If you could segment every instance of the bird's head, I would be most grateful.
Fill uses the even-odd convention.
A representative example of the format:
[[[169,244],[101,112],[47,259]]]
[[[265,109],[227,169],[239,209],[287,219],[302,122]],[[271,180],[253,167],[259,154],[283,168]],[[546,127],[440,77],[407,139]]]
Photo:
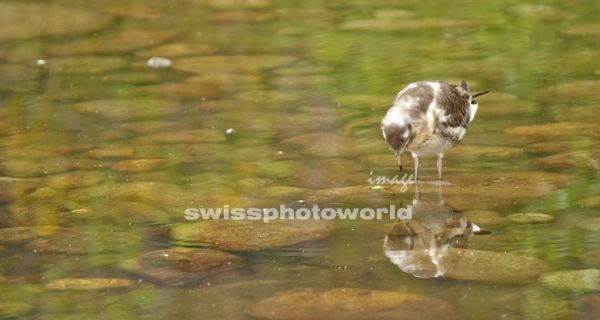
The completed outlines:
[[[489,92],[490,91],[485,91],[479,92],[472,94],[469,92],[469,88],[467,83],[466,80],[462,80],[460,85],[460,89],[458,90],[464,91],[463,95],[468,98],[469,108],[470,111],[469,116],[470,117],[469,122],[473,121],[473,120],[478,109],[478,104],[475,98],[479,96],[483,95]]]
[[[467,83],[466,80],[462,80],[460,86],[469,96],[469,103],[473,105],[477,105],[477,101],[475,99],[476,97],[489,93],[489,91],[483,91],[471,94],[469,91],[469,88]]]

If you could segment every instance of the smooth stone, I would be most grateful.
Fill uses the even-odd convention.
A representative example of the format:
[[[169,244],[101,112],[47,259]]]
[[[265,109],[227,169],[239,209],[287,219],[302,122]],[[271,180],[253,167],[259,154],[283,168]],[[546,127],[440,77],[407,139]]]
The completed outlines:
[[[353,186],[336,187],[309,191],[304,194],[304,200],[308,203],[325,205],[326,204],[353,203],[368,204],[381,204],[390,199],[390,192],[384,188],[379,186],[365,185],[357,185]]]
[[[488,173],[466,172],[448,172],[446,175],[451,183],[443,188],[444,200],[460,210],[469,210],[480,209],[495,210],[512,208],[516,202],[531,198],[551,195],[570,181],[569,176],[555,173],[528,171],[515,171],[513,172],[494,172]],[[434,194],[438,193],[439,185],[432,180],[436,177],[433,171],[431,177],[421,176],[420,180],[425,183],[420,184],[421,192]],[[384,192],[390,193],[390,198],[401,192],[401,185],[384,186]]]
[[[59,57],[50,59],[44,67],[48,70],[50,74],[98,74],[121,69],[127,66],[127,61],[119,57],[97,56],[86,56],[82,57]]]
[[[105,176],[103,173],[95,171],[79,170],[68,172],[61,174],[47,176],[44,180],[47,185],[53,188],[58,189],[69,189],[87,187],[92,186],[98,184],[104,180]]]
[[[120,17],[124,17],[140,19],[155,19],[159,18],[166,13],[162,10],[146,5],[142,4],[130,3],[107,3],[102,5],[100,9],[104,13]]]
[[[109,226],[111,221],[106,221],[108,224],[103,224],[104,221],[88,219],[83,219],[77,222],[93,222],[93,224],[83,224],[76,227],[64,228],[55,234],[34,239],[26,244],[24,248],[38,254],[45,254],[54,255],[58,254],[79,255],[106,255],[122,253],[123,248],[136,248],[140,246],[140,242],[143,237],[139,234],[130,232],[128,228],[99,228],[99,226]],[[123,214],[120,218],[127,217],[126,214],[139,216],[140,212],[132,211],[126,212],[119,201],[115,201],[110,203],[106,203],[105,207],[101,209],[103,214],[107,214],[107,211],[115,210],[115,214]],[[88,215],[95,214],[91,212],[83,213],[81,208],[79,215]],[[121,223],[128,221],[121,218]],[[105,209],[111,205],[111,210]],[[70,216],[66,218],[70,221]]]
[[[510,222],[521,224],[536,223],[542,223],[551,222],[555,220],[554,216],[548,214],[538,213],[514,213],[516,214],[511,214],[506,217]]]
[[[162,99],[181,101],[205,100],[217,97],[221,93],[217,86],[211,85],[202,85],[190,82],[182,82],[178,83],[168,83],[137,87],[135,91],[146,96],[157,96]]]
[[[547,22],[553,22],[563,20],[571,19],[576,17],[576,16],[561,9],[553,7],[548,5],[538,4],[520,4],[513,7],[513,11],[517,14],[523,18],[531,20],[537,20]]]
[[[213,51],[212,47],[206,44],[185,43],[181,42],[177,42],[173,43],[170,43],[150,48],[136,52],[136,56],[144,58],[157,57],[165,57],[170,58],[184,56],[200,55],[204,55],[212,53]]]
[[[542,141],[544,142],[533,143],[526,146],[525,151],[529,153],[538,154],[553,154],[562,153],[566,150],[570,150],[573,146],[573,141]]]
[[[68,171],[74,167],[71,159],[45,159],[43,160],[12,160],[4,161],[1,165],[0,171],[5,174],[3,175],[20,178],[29,178],[45,176],[49,174],[55,174]]]
[[[158,118],[178,113],[180,110],[178,104],[165,100],[145,98],[139,99],[116,99],[94,100],[75,103],[72,107],[78,112],[87,115],[103,118],[108,120],[123,121],[128,121]]]
[[[581,80],[554,85],[538,90],[531,95],[533,99],[540,102],[552,104],[598,104],[598,96],[597,94],[600,90],[600,80]]]
[[[376,18],[385,19],[403,19],[412,18],[416,16],[416,14],[414,11],[405,9],[380,9],[375,12],[374,15]]]
[[[280,143],[284,144],[301,145],[301,152],[305,155],[317,157],[351,157],[375,152],[379,149],[385,149],[384,145],[373,144],[353,138],[339,135],[332,133],[324,133],[317,132],[313,133],[309,133],[296,136],[285,139]]]
[[[303,64],[298,63],[291,66],[282,68],[278,68],[278,69],[274,71],[274,74],[282,76],[290,76],[313,75],[323,75],[330,74],[336,70],[332,67],[327,65]]]
[[[448,151],[447,155],[459,158],[508,158],[518,157],[524,154],[524,150],[520,148],[497,146],[493,146],[485,145],[487,146],[475,145],[459,145],[452,148]]]
[[[193,200],[204,199],[206,195],[200,195],[196,192],[191,192],[175,184],[150,181],[145,181],[141,182],[115,183],[108,188],[104,186],[77,189],[69,192],[67,199],[76,203],[90,203],[102,198],[114,201],[140,202],[152,205],[158,208],[173,210],[179,210],[180,207],[193,205]],[[228,202],[222,202],[221,205]]]
[[[473,24],[469,21],[459,20],[452,20],[440,18],[421,18],[399,19],[391,18],[385,17],[387,18],[368,19],[362,20],[352,20],[345,22],[340,25],[340,29],[345,30],[357,30],[381,32],[410,32],[436,30],[443,29],[464,27]]]
[[[333,84],[333,80],[331,77],[323,75],[298,75],[294,76],[280,76],[272,79],[272,83],[275,87],[280,88],[283,90],[292,89],[296,90],[303,89],[308,90],[312,88],[320,88],[329,86]]]
[[[138,71],[133,72],[129,70],[125,72],[119,73],[114,73],[103,75],[102,79],[104,82],[115,83],[120,83],[134,85],[153,84],[161,82],[162,80],[161,76],[157,73]]]
[[[246,169],[250,172],[254,172],[257,176],[270,179],[288,179],[295,176],[298,172],[300,165],[297,161],[291,160],[272,160],[270,161],[257,161]]]
[[[564,105],[560,105],[548,106],[545,108],[550,114],[555,121],[562,122],[584,122],[594,118],[598,113],[600,109],[600,105],[585,105],[583,104],[578,106]]]
[[[55,233],[59,230],[59,226],[48,225],[46,226],[36,226],[18,227],[0,228],[0,243],[5,244],[18,244],[25,243],[37,238],[51,235]]]
[[[561,30],[560,33],[566,36],[575,37],[590,38],[594,39],[595,38],[600,37],[600,24],[596,24],[590,23],[591,24],[586,24],[570,25]]]
[[[593,196],[591,197],[585,198],[581,200],[581,205],[584,207],[592,207],[596,208],[600,207],[600,196]]]
[[[98,31],[109,26],[112,21],[112,17],[92,11],[81,9],[74,7],[55,4],[37,3],[1,2],[0,7],[0,42],[4,42],[39,37],[65,37]],[[26,26],[22,23],[26,21]]]
[[[478,225],[489,226],[496,226],[506,224],[506,219],[499,214],[498,212],[489,210],[470,210],[463,213],[463,216],[468,220]]]
[[[167,221],[169,216],[168,213],[152,205],[140,202],[118,200],[100,201],[96,200],[89,206],[83,206],[75,203],[71,205],[73,209],[69,212],[60,214],[67,220],[72,221],[77,221],[103,223],[114,223],[114,222],[131,224],[135,223],[146,222],[158,223]],[[110,207],[110,210],[105,209]]]
[[[23,179],[13,178],[7,179],[0,179],[0,203],[9,203],[21,198],[32,191],[39,187],[39,182],[34,180]]]
[[[209,16],[209,20],[213,22],[222,23],[257,23],[269,21],[274,19],[277,17],[275,13],[268,11],[258,11],[254,10],[250,11],[246,10],[232,10],[224,12],[216,13]]]
[[[28,315],[34,308],[34,306],[30,304],[22,302],[0,302],[0,319],[15,319],[24,317]]]
[[[242,101],[247,101],[259,104],[277,104],[275,105],[290,103],[297,101],[301,98],[298,95],[290,93],[286,93],[275,90],[260,90],[256,91],[248,91],[239,93],[236,98]]]
[[[369,172],[356,162],[351,160],[335,158],[328,158],[316,160],[304,165],[295,173],[292,181],[295,185],[311,189],[315,189],[334,188],[344,186],[349,186],[365,183],[369,177]]]
[[[173,33],[162,31],[149,31],[145,30],[125,29],[109,35],[99,35],[86,38],[81,38],[67,43],[50,45],[47,49],[48,52],[55,55],[95,55],[100,54],[123,53],[161,44],[169,40],[173,37]]]
[[[134,159],[130,160],[119,161],[110,168],[116,171],[127,172],[141,172],[154,171],[165,168],[171,166],[176,163],[172,161],[167,159]]]
[[[309,190],[304,188],[291,186],[269,186],[264,188],[264,192],[262,195],[266,197],[280,200],[285,201],[293,200],[302,198],[303,194]]]
[[[178,121],[154,120],[147,120],[145,121],[138,121],[121,123],[119,127],[124,130],[130,131],[139,134],[146,134],[164,132],[168,132],[177,131],[183,129],[188,129],[192,126]]]
[[[43,287],[48,290],[95,290],[118,289],[126,289],[134,287],[136,283],[132,280],[123,278],[63,278],[50,281]]]
[[[543,275],[540,278],[540,282],[544,285],[554,290],[575,292],[580,293],[587,293],[600,291],[600,269],[584,269],[582,270],[571,270],[551,272]]]
[[[204,85],[213,85],[218,87],[223,90],[240,88],[246,85],[253,85],[258,83],[261,81],[261,77],[256,75],[248,74],[217,73],[209,73],[211,74],[198,75],[187,79],[186,81],[190,83]],[[211,103],[221,103],[222,100],[217,100],[215,101],[211,101]],[[237,107],[239,105],[239,101],[235,101]]]
[[[454,248],[449,248],[442,255],[440,259],[439,265],[444,266],[444,277],[449,279],[475,281],[502,284],[523,284],[532,282],[537,280],[539,276],[547,271],[548,267],[544,261],[535,258],[523,256],[511,253]]]
[[[598,232],[600,231],[600,218],[591,218],[593,219],[588,219],[582,222],[578,225],[579,227],[580,228],[587,231]]]
[[[149,144],[153,145],[160,144],[195,144],[202,143],[221,142],[227,140],[224,131],[213,129],[191,129],[189,130],[185,130],[171,131],[167,133],[159,133],[146,135],[133,139],[132,142],[136,144]]]
[[[95,149],[91,150],[86,153],[90,157],[98,159],[115,158],[132,158],[134,155],[134,151],[133,147],[125,146],[120,146],[117,145],[113,146],[109,146]]]
[[[216,73],[247,73],[266,69],[270,69],[286,65],[296,60],[294,56],[274,55],[233,55],[231,56],[209,56],[193,57],[177,59],[173,66],[174,70],[199,74]]]
[[[273,2],[270,0],[201,0],[200,3],[209,7],[213,9],[220,10],[227,10],[250,9],[265,9],[269,8],[273,6]]]
[[[259,319],[356,319],[457,319],[457,312],[452,305],[446,301],[412,293],[374,290],[355,288],[335,288],[327,290],[304,289],[279,293],[272,297],[249,306],[245,311],[252,317]]]
[[[218,276],[226,273],[237,267],[240,261],[238,256],[222,251],[210,249],[196,248],[171,248],[166,249],[151,251],[144,254],[139,258],[131,261],[126,261],[122,266],[129,271],[156,282],[172,285],[183,285],[197,282],[203,279],[209,279],[213,282]]]
[[[310,220],[292,221],[273,220],[266,223],[262,221],[240,220],[207,220],[197,223],[177,224],[172,227],[171,232],[172,241],[178,245],[191,246],[204,246],[224,250],[247,251],[254,251],[292,245],[307,241],[320,239],[328,237],[332,231],[332,225],[325,221]]]
[[[564,153],[538,158],[535,162],[537,165],[545,168],[566,169],[573,168],[581,168],[583,169],[588,168],[596,170],[600,169],[600,165],[597,160],[600,159],[600,150],[595,149],[593,150],[586,150]]]
[[[555,123],[523,126],[519,126],[506,129],[504,132],[510,135],[549,139],[553,138],[558,139],[564,139],[564,137],[583,136],[591,135],[596,137],[600,135],[600,131],[597,125],[592,123],[576,122],[557,122]]]
[[[0,64],[0,71],[3,75],[3,84],[9,81],[17,83],[25,83],[29,80],[34,80],[41,76],[44,73],[38,68],[34,68],[30,66],[19,65],[15,64]],[[28,86],[24,87],[29,90]]]

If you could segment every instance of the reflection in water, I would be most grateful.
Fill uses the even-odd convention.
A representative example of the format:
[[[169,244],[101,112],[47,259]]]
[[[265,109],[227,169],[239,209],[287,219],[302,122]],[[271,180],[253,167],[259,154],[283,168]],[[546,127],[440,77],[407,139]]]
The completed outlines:
[[[386,235],[384,242],[384,254],[403,271],[420,278],[426,278],[439,277],[444,275],[446,267],[442,261],[447,249],[452,247],[465,248],[470,237],[474,234],[482,232],[480,228],[466,219],[460,212],[444,202],[442,195],[442,188],[440,184],[437,196],[432,199],[422,199],[417,183],[415,189],[415,196],[412,206],[412,219],[397,221]]]

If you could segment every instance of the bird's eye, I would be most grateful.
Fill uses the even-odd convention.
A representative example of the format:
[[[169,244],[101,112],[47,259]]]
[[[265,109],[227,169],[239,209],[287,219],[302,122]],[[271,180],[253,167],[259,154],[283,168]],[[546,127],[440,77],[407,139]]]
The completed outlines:
[[[477,103],[474,99],[473,101],[472,99],[471,104],[477,104]]]

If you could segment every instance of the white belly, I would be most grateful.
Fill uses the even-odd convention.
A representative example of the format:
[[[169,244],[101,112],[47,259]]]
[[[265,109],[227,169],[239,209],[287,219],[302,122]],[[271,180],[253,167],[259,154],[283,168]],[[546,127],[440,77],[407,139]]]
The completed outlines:
[[[423,156],[436,156],[444,152],[455,144],[449,139],[437,135],[433,135],[425,142],[420,144],[414,149],[410,148],[408,150],[420,157]]]

